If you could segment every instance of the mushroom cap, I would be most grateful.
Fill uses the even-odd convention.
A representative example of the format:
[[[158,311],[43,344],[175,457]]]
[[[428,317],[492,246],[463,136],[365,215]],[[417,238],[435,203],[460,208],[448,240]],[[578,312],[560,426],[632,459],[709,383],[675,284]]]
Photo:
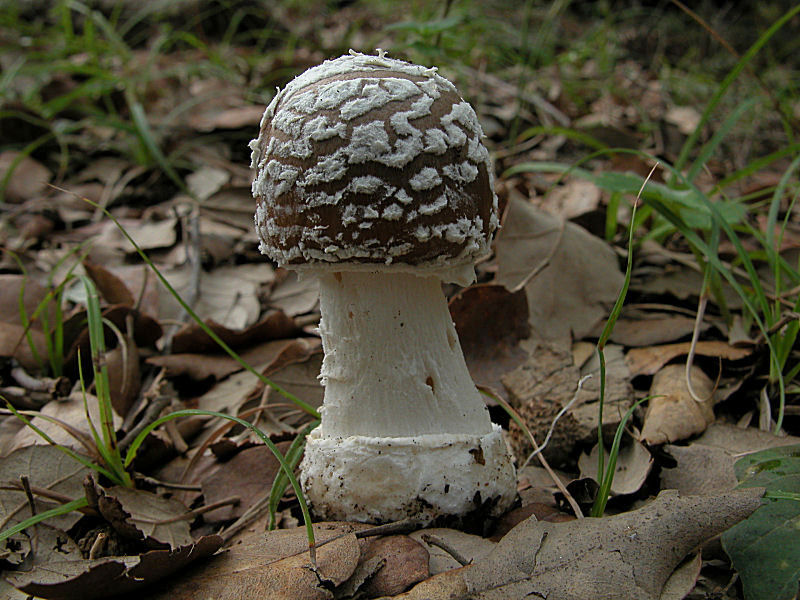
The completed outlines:
[[[278,92],[263,114],[258,138],[250,142],[252,167],[257,171],[251,188],[258,203],[255,219],[261,251],[280,265],[293,268],[332,266],[337,270],[424,270],[459,272],[457,267],[470,266],[487,252],[498,223],[497,203],[489,154],[482,142],[483,132],[473,108],[459,96],[453,84],[429,68],[389,58],[379,51],[378,56],[351,53],[307,70]]]

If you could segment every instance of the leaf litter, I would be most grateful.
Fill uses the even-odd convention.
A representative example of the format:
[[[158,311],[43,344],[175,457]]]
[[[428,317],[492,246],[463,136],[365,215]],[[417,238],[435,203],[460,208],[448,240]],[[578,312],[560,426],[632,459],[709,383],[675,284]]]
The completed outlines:
[[[264,511],[226,542],[216,534],[265,498],[279,469],[266,447],[242,430],[204,418],[185,418],[150,434],[135,462],[136,490],[85,480],[89,471],[6,416],[0,426],[0,506],[6,526],[69,500],[93,497],[88,507],[27,528],[4,542],[0,596],[12,598],[104,598],[135,591],[159,598],[231,597],[310,598],[390,597],[425,598],[607,597],[684,598],[709,570],[714,551],[696,547],[757,509],[761,490],[732,493],[739,454],[798,440],[731,425],[758,421],[757,410],[748,404],[755,375],[763,365],[763,345],[740,319],[726,325],[715,313],[701,325],[699,344],[689,343],[701,280],[685,247],[673,240],[646,240],[636,250],[632,302],[615,328],[607,352],[603,436],[609,441],[633,401],[653,396],[628,422],[611,492],[610,518],[582,520],[567,507],[547,471],[531,464],[519,469],[521,505],[502,518],[491,538],[445,528],[360,538],[366,525],[317,523],[317,572],[312,570],[292,491],[278,505],[278,522],[292,528],[266,532]],[[20,260],[4,255],[0,277],[0,373],[4,396],[20,407],[42,409],[33,420],[59,442],[89,453],[67,430],[90,440],[78,383],[78,349],[87,373],[89,350],[83,298],[67,285],[63,302],[65,391],[29,389],[11,374],[20,368],[36,381],[55,380],[47,353],[58,318],[46,296],[71,270],[88,273],[99,289],[110,326],[106,331],[113,404],[121,439],[170,408],[197,407],[253,418],[283,450],[309,418],[219,349],[138,259],[124,235],[82,196],[109,209],[210,327],[260,372],[317,408],[322,401],[316,282],[266,263],[256,249],[244,145],[260,120],[264,102],[253,102],[240,72],[232,79],[207,73],[145,81],[144,108],[162,143],[185,157],[187,195],[154,171],[146,158],[120,154],[115,134],[94,124],[70,142],[81,159],[78,170],[64,171],[53,145],[24,156],[10,149],[0,153],[0,178],[6,177],[3,240]],[[528,432],[541,444],[553,429],[544,452],[564,482],[597,480],[599,369],[594,343],[622,284],[619,236],[603,235],[597,219],[611,205],[608,194],[591,181],[540,174],[498,178],[498,192],[506,209],[492,259],[478,266],[479,284],[449,295],[451,312],[474,380],[508,402],[523,418],[522,428],[492,405],[493,418],[506,424],[520,467],[532,453]],[[676,106],[665,86],[631,61],[620,61],[611,76],[627,96],[598,93],[578,107],[563,88],[571,65],[547,72],[544,97],[483,71],[469,71],[469,92],[496,144],[522,123],[555,122],[609,143],[641,147],[647,134],[634,102],[664,130],[663,152],[677,152],[700,115],[694,106]],[[299,47],[287,56],[255,58],[239,47],[229,57],[233,65],[251,64],[254,77],[295,72],[331,54]],[[204,58],[200,49],[160,55],[133,49],[128,67],[175,69]],[[574,161],[575,144],[565,135],[536,138],[525,158]],[[313,18],[335,47],[359,18],[343,9]],[[308,34],[307,20],[278,5],[271,27]],[[754,196],[782,181],[779,171],[745,177]],[[687,395],[681,374],[690,353],[695,391],[715,398],[703,405]],[[649,166],[639,156],[615,155],[604,166],[648,172]],[[795,521],[794,513],[776,525],[773,517],[744,521],[739,531],[768,522],[777,535]],[[516,150],[497,145],[499,170],[514,164]],[[210,133],[215,140],[186,152],[186,136]],[[22,325],[20,300],[29,318],[44,301],[46,318]],[[741,311],[741,300],[723,283],[728,310]],[[79,84],[71,72],[50,81],[55,87]],[[794,216],[781,248],[796,246]],[[600,73],[594,58],[585,63],[580,77]],[[709,162],[708,182],[729,172]],[[762,565],[748,556],[736,565],[747,581],[747,565]],[[89,380],[89,410],[97,424],[95,397]],[[614,218],[629,218],[623,202]],[[174,112],[185,101],[196,108]],[[755,215],[762,233],[769,223]],[[782,576],[790,590],[797,580]]]

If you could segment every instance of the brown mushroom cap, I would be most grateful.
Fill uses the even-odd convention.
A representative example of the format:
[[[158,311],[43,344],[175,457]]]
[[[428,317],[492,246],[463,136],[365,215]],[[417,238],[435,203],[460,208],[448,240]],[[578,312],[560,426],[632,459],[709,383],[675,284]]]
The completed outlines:
[[[488,152],[482,142],[483,133],[473,108],[459,96],[454,86],[432,69],[384,57],[352,53],[326,62],[301,74],[276,95],[263,116],[258,138],[251,142],[253,168],[257,170],[252,189],[258,204],[255,220],[261,251],[281,265],[298,268],[336,263],[336,269],[445,269],[473,263],[487,251],[498,222],[497,199],[492,189],[493,177]]]

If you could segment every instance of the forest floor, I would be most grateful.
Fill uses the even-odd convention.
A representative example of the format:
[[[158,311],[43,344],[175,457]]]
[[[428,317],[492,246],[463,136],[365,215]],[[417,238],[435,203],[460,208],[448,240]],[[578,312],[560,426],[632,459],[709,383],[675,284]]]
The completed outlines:
[[[6,407],[0,418],[0,598],[313,598],[701,598],[796,599],[800,566],[800,222],[795,203],[800,193],[800,7],[790,3],[700,2],[693,13],[677,1],[601,3],[539,2],[367,2],[191,0],[150,3],[0,2],[0,394]],[[380,529],[353,523],[314,523],[317,568],[313,567],[303,509],[273,450],[294,469],[323,399],[317,282],[278,267],[257,251],[249,143],[276,88],[329,57],[381,48],[394,57],[439,69],[477,110],[493,160],[502,226],[473,286],[444,286],[467,364],[516,457],[519,499],[509,513],[465,527],[422,529],[412,519]]]

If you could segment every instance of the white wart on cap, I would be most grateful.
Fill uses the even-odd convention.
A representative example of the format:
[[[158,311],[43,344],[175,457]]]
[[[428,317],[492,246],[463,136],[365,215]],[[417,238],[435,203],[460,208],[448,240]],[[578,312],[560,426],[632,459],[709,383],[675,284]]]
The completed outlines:
[[[429,522],[439,518],[502,513],[516,497],[516,474],[499,427],[491,423],[485,404],[470,378],[441,287],[442,280],[467,284],[474,279],[473,263],[487,252],[498,221],[491,166],[476,115],[451,84],[434,70],[385,57],[352,53],[305,71],[278,93],[265,112],[258,139],[251,142],[257,229],[262,251],[279,264],[320,278],[320,329],[325,355],[320,377],[325,388],[322,423],[307,439],[300,481],[317,517],[382,523],[413,516]]]

